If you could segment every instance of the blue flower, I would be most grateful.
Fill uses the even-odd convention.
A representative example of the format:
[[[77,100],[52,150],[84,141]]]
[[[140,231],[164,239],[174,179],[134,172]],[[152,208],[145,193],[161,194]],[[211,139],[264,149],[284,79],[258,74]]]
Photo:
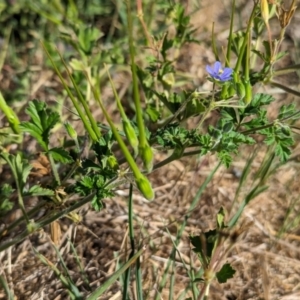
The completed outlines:
[[[218,80],[224,82],[232,79],[231,75],[232,77],[233,70],[230,68],[225,67],[223,70],[222,67],[221,62],[217,61],[216,61],[213,66],[213,67],[208,66],[207,64],[206,69],[206,70],[213,79]]]

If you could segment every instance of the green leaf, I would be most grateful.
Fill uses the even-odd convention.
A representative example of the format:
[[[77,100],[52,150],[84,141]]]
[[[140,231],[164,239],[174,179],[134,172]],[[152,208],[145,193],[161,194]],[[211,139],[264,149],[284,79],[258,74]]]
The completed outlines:
[[[206,255],[206,257],[210,259],[214,248],[214,243],[216,239],[217,235],[217,231],[215,230],[211,230],[207,232],[206,232],[201,236],[190,236],[190,240],[191,244],[195,247],[192,250],[199,255],[203,256],[202,255],[204,254]],[[203,252],[205,248],[206,252],[207,253],[203,253]]]
[[[277,118],[280,119],[288,118],[289,116],[293,115],[296,111],[296,107],[294,103],[287,105],[283,105],[280,109],[280,111]]]
[[[59,120],[59,114],[55,112],[51,112],[47,111],[46,104],[43,102],[34,100],[30,102],[29,101],[29,105],[25,112],[32,118],[29,122],[25,122],[21,123],[20,127],[22,131],[30,133],[38,142],[43,148],[46,152],[48,149],[50,131]]]
[[[22,156],[18,153],[17,155],[9,154],[5,152],[1,152],[0,155],[9,165],[12,171],[14,177],[17,184],[18,190],[22,193],[29,174],[32,167],[28,162],[27,160],[22,158]]]
[[[93,47],[95,43],[103,34],[95,27],[89,27],[86,25],[80,25],[79,28],[79,32],[77,33],[79,45],[81,50],[87,55],[91,54],[92,50]]]
[[[77,183],[78,185],[77,190],[75,191],[80,192],[84,192],[86,187],[89,191],[90,190],[92,189],[94,184],[93,179],[89,176],[85,176]],[[89,192],[88,190],[87,193]]]
[[[197,282],[204,283],[205,282],[204,278],[200,277],[196,277],[193,281],[195,283],[199,283]]]
[[[258,93],[253,98],[251,102],[251,104],[248,109],[250,109],[254,107],[258,107],[269,104],[274,101],[274,98],[270,95],[266,94]]]
[[[217,215],[217,227],[218,229],[222,229],[226,227],[224,223],[225,216],[225,212],[223,207],[222,206],[219,210],[219,211]]]
[[[193,99],[187,103],[186,108],[184,112],[184,119],[186,119],[189,117],[204,113],[206,109],[206,108],[205,104],[198,99]]]
[[[93,198],[91,203],[95,211],[99,211],[103,209],[104,207],[104,205],[102,201],[102,198],[99,198],[96,194]]]
[[[78,71],[84,71],[88,68],[87,67],[84,63],[83,61],[73,58],[72,59],[70,62],[70,66],[71,66],[73,70]]]
[[[277,54],[275,59],[276,59],[277,62],[279,60],[288,54],[288,52],[286,51],[284,52],[280,52]]]
[[[93,171],[97,172],[98,171],[102,170],[102,167],[99,165],[93,162],[93,161],[89,159],[85,159],[82,163],[82,168],[87,170],[88,172]]]
[[[47,150],[47,143],[45,143],[43,138],[42,136],[42,132],[36,124],[28,122],[22,122],[20,125],[21,130],[28,133],[36,139],[37,141],[42,147],[46,152]]]
[[[233,277],[236,271],[233,269],[229,263],[225,263],[227,264],[224,264],[220,271],[216,273],[216,276],[219,283],[224,283],[229,279]]]
[[[43,129],[43,128],[41,125],[41,118],[40,113],[44,110],[46,106],[45,102],[37,101],[38,100],[34,100],[30,102],[29,103],[28,108],[25,110],[27,114],[31,117],[32,122],[40,129],[40,133],[42,133]]]
[[[14,165],[21,183],[20,187],[23,188],[26,182],[28,176],[32,167],[25,158],[24,160],[23,157],[19,154],[17,154],[14,159],[13,162]]]
[[[294,144],[294,140],[291,135],[291,132],[287,126],[282,124],[280,124],[260,131],[262,134],[266,135],[266,138],[264,142],[268,145],[274,145],[275,143],[275,153],[280,159],[283,162],[287,161],[291,153],[291,149],[290,149]]]
[[[9,199],[14,191],[10,185],[5,183],[1,188],[0,191],[0,216],[3,216],[14,207],[14,203],[9,200],[11,199]]]
[[[46,188],[44,188],[38,185],[34,185],[28,191],[23,194],[26,196],[54,196],[54,191]]]
[[[267,111],[263,109],[257,110],[257,112],[255,108],[255,111],[252,113],[256,115],[255,116],[252,120],[242,123],[243,127],[244,127],[247,129],[253,129],[253,128],[262,126],[268,123],[267,115]],[[251,113],[247,114],[249,115],[253,114]],[[246,114],[245,115],[246,117]]]
[[[281,162],[286,162],[290,156],[291,154],[291,150],[286,146],[281,143],[278,143],[275,148],[275,154],[279,157]]]
[[[150,106],[148,106],[146,110],[146,112],[150,118],[152,122],[157,122],[158,118],[159,120],[160,115],[159,111],[157,111],[154,107]]]
[[[219,159],[221,160],[222,164],[224,164],[227,168],[231,165],[232,159],[231,155],[226,151],[224,150],[218,153],[217,154]]]
[[[67,151],[62,148],[53,148],[48,151],[48,153],[52,156],[54,160],[63,163],[69,163],[73,162],[73,159]]]

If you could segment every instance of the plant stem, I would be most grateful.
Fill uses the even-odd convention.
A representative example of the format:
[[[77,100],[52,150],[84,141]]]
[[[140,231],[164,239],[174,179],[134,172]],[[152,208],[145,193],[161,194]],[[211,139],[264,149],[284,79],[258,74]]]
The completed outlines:
[[[3,112],[7,118],[9,124],[11,128],[15,134],[20,134],[21,132],[20,128],[19,127],[20,123],[19,119],[13,110],[13,109],[8,106],[0,90],[0,108]]]
[[[42,46],[47,55],[50,60],[53,67],[57,74],[60,79],[63,86],[71,100],[81,119],[85,127],[91,138],[94,142],[98,142],[98,138],[91,126],[91,125],[86,118],[86,117],[82,110],[78,104],[75,98],[71,92],[68,86],[53,60],[44,43],[42,41]]]
[[[136,119],[139,131],[139,145],[140,149],[145,147],[147,142],[145,132],[143,117],[143,111],[141,105],[140,96],[138,87],[137,70],[135,62],[135,53],[133,37],[132,13],[131,11],[130,0],[126,0],[127,8],[127,12],[128,30],[129,48],[130,52],[131,64],[132,75],[133,87],[133,94],[134,102],[136,110]]]

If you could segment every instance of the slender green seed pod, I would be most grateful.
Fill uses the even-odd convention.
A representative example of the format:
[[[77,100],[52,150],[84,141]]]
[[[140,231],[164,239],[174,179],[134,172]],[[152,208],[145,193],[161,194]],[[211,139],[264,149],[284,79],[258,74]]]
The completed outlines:
[[[237,95],[241,98],[239,99],[243,99],[244,98],[246,94],[246,90],[244,84],[240,82],[238,82],[237,84],[236,82]]]
[[[133,148],[134,152],[134,157],[137,157],[138,153],[138,150],[139,142],[134,129],[129,120],[127,119],[123,119],[122,121],[123,125],[123,129],[127,138],[128,141],[132,148]]]
[[[143,161],[144,165],[145,169],[146,167],[147,172],[151,172],[153,168],[153,157],[154,157],[152,148],[149,146],[148,142],[147,142],[144,147],[140,147],[139,149],[140,151],[140,155]]]
[[[150,182],[149,181],[147,177],[146,177],[142,174],[140,174],[138,178],[135,179],[138,188],[146,199],[150,201],[153,200],[155,195]]]
[[[250,82],[251,81],[246,81],[245,84],[245,95],[244,100],[243,98],[245,104],[247,105],[251,102],[252,98],[252,86]]]

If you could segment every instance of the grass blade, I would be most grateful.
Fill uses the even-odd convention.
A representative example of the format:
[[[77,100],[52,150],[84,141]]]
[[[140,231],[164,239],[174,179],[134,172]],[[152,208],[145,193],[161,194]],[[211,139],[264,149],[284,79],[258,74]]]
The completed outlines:
[[[70,295],[71,299],[78,300],[82,300],[84,299],[82,295],[80,293],[78,289],[75,285],[70,279],[65,277],[54,264],[50,261],[44,256],[38,252],[35,248],[33,248],[34,252],[43,263],[52,269],[52,270],[68,291]]]
[[[145,246],[139,250],[136,254],[118,270],[101,286],[92,293],[86,300],[97,300],[99,296],[100,296],[117,280],[142,254],[145,250],[146,248]]]
[[[10,300],[14,300],[15,299],[12,293],[7,284],[6,280],[4,279],[2,275],[0,277],[0,283],[2,286],[8,298],[6,299]]]
[[[219,163],[211,172],[204,182],[200,187],[197,192],[190,206],[190,208],[183,222],[180,227],[175,240],[174,243],[170,257],[168,260],[162,279],[160,280],[160,284],[157,291],[156,295],[155,300],[160,300],[160,294],[167,281],[167,279],[168,271],[171,265],[172,261],[172,256],[173,258],[176,252],[176,248],[175,245],[177,246],[179,243],[184,230],[187,224],[187,221],[193,210],[196,207],[200,200],[200,198],[205,189],[209,183],[212,179],[214,175],[221,165],[221,163]]]

